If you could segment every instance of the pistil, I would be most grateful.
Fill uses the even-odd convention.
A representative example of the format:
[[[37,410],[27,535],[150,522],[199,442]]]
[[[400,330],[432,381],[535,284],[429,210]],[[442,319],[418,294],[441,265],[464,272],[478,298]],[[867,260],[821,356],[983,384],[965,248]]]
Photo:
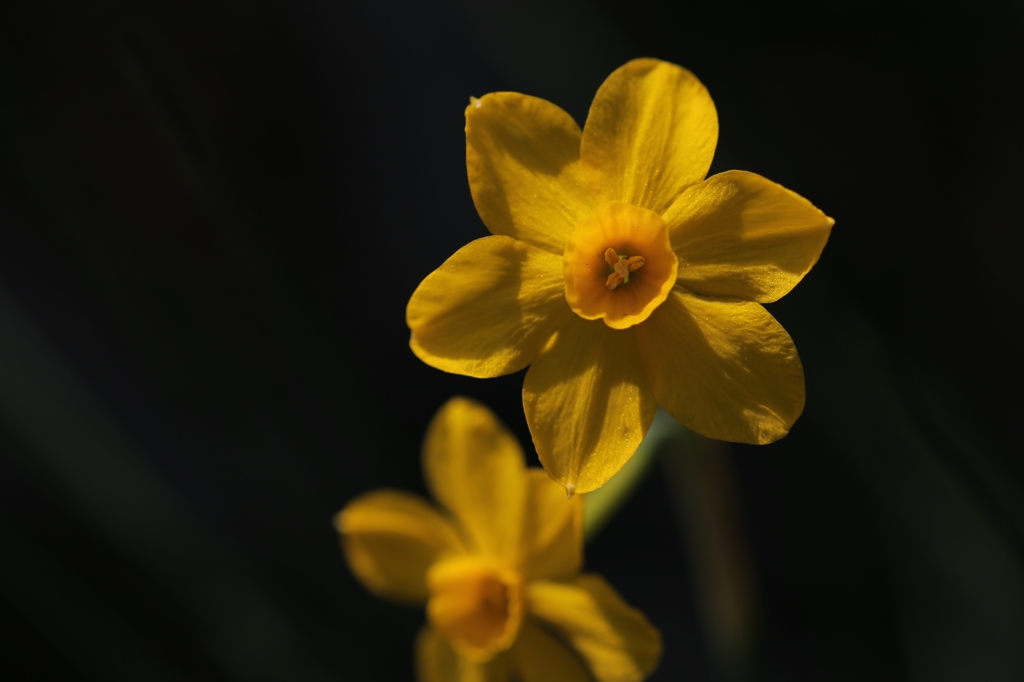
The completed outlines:
[[[630,277],[630,273],[639,270],[645,263],[645,259],[641,256],[629,256],[617,254],[613,248],[609,247],[605,252],[604,257],[606,262],[612,267],[614,271],[608,275],[605,284],[609,290],[614,290],[619,286],[629,282]]]

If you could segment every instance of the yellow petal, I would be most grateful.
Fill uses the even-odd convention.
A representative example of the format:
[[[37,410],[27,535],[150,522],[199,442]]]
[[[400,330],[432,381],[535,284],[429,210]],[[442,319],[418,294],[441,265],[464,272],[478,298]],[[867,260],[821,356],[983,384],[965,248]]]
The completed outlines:
[[[678,198],[663,216],[670,227],[672,245],[679,259],[678,281],[683,287],[700,294],[738,298],[766,303],[779,299],[795,286],[817,261],[835,222],[804,198],[761,176],[743,171],[728,171],[691,187]]]
[[[692,73],[676,65],[652,59],[637,59],[628,63],[611,74],[601,86],[591,106],[582,137],[581,152],[585,175],[596,198],[603,201],[617,200],[645,208],[661,214],[670,206],[675,197],[689,186],[703,180],[711,163],[717,141],[718,123],[715,107],[706,89]]]
[[[404,492],[389,490],[380,490],[365,494],[353,500],[335,516],[335,526],[341,536],[343,550],[353,573],[371,591],[381,596],[401,601],[423,603],[428,597],[426,577],[428,567],[440,558],[465,553],[465,548],[453,524],[421,498]]]
[[[565,301],[562,258],[507,237],[493,236],[474,241],[462,248],[423,281],[413,294],[406,311],[407,323],[412,332],[410,344],[416,355],[427,364],[445,371],[477,377],[493,377],[518,371],[530,363],[550,335],[559,315],[571,314]]]
[[[588,321],[572,316],[535,360],[525,376],[523,394],[526,417],[540,460],[551,477],[572,492],[586,492],[601,486],[632,456],[651,423],[657,408],[642,365],[633,330],[613,330],[600,321]]]
[[[440,633],[428,625],[419,632],[416,642],[416,665],[418,682],[506,682],[508,677],[507,656],[501,655],[485,663],[479,663],[459,656]]]
[[[521,682],[591,682],[592,679],[582,659],[564,643],[527,620],[523,627],[521,633],[511,651],[511,663]]]
[[[583,496],[579,495],[566,500],[565,490],[555,482],[541,469],[531,468],[528,472],[528,491],[522,537],[523,541],[520,566],[526,580],[541,579],[556,580],[573,578],[581,570],[583,559],[583,539],[582,530]]]
[[[519,539],[526,493],[523,454],[515,439],[486,407],[469,399],[456,397],[450,400],[441,408],[429,426],[424,442],[423,465],[426,482],[436,500],[446,507],[456,519],[471,550],[482,555],[506,560],[513,565],[519,553]]]
[[[545,100],[516,93],[500,92],[473,99],[466,111],[467,167],[472,195],[479,214],[492,233],[510,236],[561,256],[567,234],[592,212],[594,204],[580,165],[580,129],[570,116],[560,108]]]
[[[758,303],[725,299],[709,299],[676,290],[637,331],[641,355],[658,403],[680,423],[703,435],[722,440],[759,444],[769,443],[783,437],[802,412],[805,395],[803,369],[792,339],[777,321]]]
[[[662,647],[660,634],[641,612],[631,607],[599,576],[585,573],[573,583],[533,582],[527,588],[527,598],[531,614],[547,622],[588,662],[590,670],[598,682],[639,682],[652,673],[660,658]]]

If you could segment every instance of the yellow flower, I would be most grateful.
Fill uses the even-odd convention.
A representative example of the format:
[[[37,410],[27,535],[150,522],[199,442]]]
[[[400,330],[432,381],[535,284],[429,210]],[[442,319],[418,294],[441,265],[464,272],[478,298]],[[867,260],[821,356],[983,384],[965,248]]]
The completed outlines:
[[[718,138],[717,114],[707,90],[689,71],[665,62],[639,58],[614,71],[599,89],[582,132],[568,114],[545,100],[514,93],[493,93],[472,101],[466,111],[467,163],[471,191],[478,213],[493,235],[468,243],[421,283],[406,308],[412,349],[425,362],[442,370],[477,377],[495,377],[529,367],[522,392],[526,416],[542,465],[570,493],[597,489],[630,458],[651,424],[658,405],[695,432],[718,439],[764,444],[784,436],[802,411],[805,397],[803,370],[791,337],[760,304],[777,300],[795,286],[817,261],[834,221],[797,194],[750,172],[730,171],[705,179]]]
[[[642,680],[654,669],[661,652],[660,633],[596,574],[582,574],[582,496],[566,502],[563,491],[539,469],[526,469],[518,443],[485,407],[466,399],[454,398],[439,411],[429,428],[424,442],[423,463],[426,481],[441,510],[412,494],[391,490],[374,491],[352,501],[334,518],[350,568],[366,587],[382,597],[425,605],[429,622],[416,641],[419,682],[501,682],[510,678],[527,682],[566,681],[630,682]]]

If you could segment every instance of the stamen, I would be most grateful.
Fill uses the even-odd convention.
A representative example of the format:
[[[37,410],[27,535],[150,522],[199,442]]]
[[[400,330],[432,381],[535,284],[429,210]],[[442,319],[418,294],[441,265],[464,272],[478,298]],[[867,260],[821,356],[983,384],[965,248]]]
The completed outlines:
[[[620,285],[629,281],[629,273],[639,270],[645,263],[645,259],[641,256],[633,256],[629,257],[617,254],[613,248],[609,247],[604,254],[605,261],[615,270],[609,274],[606,280],[606,287],[610,290],[614,290]]]
[[[566,494],[567,500],[572,498],[575,492],[575,485],[571,483],[566,485]]]

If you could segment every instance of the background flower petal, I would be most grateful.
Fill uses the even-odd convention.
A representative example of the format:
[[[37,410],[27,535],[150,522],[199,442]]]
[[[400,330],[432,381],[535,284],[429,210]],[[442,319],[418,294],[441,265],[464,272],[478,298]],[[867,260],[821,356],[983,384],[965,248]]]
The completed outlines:
[[[418,682],[506,682],[508,675],[507,656],[500,655],[486,663],[477,663],[458,655],[439,632],[432,627],[428,626],[421,629],[416,640],[416,665]]]
[[[521,682],[591,682],[592,678],[583,660],[563,642],[527,620],[524,625],[516,642],[510,652],[512,666]]]
[[[677,289],[637,331],[641,357],[659,404],[682,424],[703,435],[723,440],[759,444],[769,443],[784,436],[803,410],[805,393],[802,365],[792,340],[783,327],[758,303],[725,299],[712,299],[681,292]]]
[[[690,188],[680,195],[663,216],[669,226],[673,248],[679,260],[678,282],[687,289],[701,294],[739,298],[765,303],[775,301],[794,287],[817,261],[828,238],[834,221],[801,196],[759,175],[742,171],[729,171],[714,176]]]
[[[676,65],[652,59],[636,59],[617,69],[602,84],[591,106],[582,137],[581,154],[586,176],[594,195],[602,201],[617,200],[662,213],[684,189],[704,179],[713,158],[718,136],[718,120],[714,104],[704,85],[690,72]]]
[[[396,600],[417,603],[425,602],[428,596],[426,581],[427,568],[442,556],[464,553],[465,549],[454,525],[423,499],[408,493],[392,490],[379,490],[357,497],[335,516],[335,526],[341,536],[343,550],[351,570],[369,590],[381,596]]]
[[[480,216],[492,233],[508,235],[561,256],[567,234],[593,211],[594,202],[583,174],[580,159],[581,130],[569,114],[546,100],[517,93],[501,92],[474,99],[466,110],[467,168],[472,196]]]
[[[453,514],[471,550],[486,556],[507,559],[511,564],[518,556],[518,547],[527,487],[522,452],[514,437],[485,406],[468,399],[457,397],[450,400],[442,407],[429,425],[424,444],[423,464],[426,483],[434,497]]]
[[[458,251],[421,283],[410,299],[406,313],[407,323],[412,331],[410,345],[415,354],[427,364],[445,371],[477,377],[493,377],[517,371],[529,364],[550,335],[559,314],[572,314],[565,301],[562,258],[508,237],[492,236],[473,241]]]
[[[541,461],[550,476],[564,486],[574,486],[575,492],[586,492],[600,486],[622,467],[636,449],[651,423],[657,408],[640,359],[634,334],[631,330],[611,330],[601,321],[586,321],[572,315],[532,363],[524,381],[523,394],[526,418]]]
[[[572,578],[581,570],[583,559],[582,513],[584,496],[578,495],[566,501],[565,490],[551,479],[544,470],[532,468],[527,471],[528,492],[523,525],[520,566],[525,580],[542,579],[555,580]]]
[[[527,587],[528,608],[532,614],[550,624],[588,662],[591,672],[599,682],[638,682],[648,676],[655,668],[661,656],[662,645],[660,632],[652,626],[642,613],[628,605],[605,580],[595,574],[584,574],[572,583],[536,581]]]

